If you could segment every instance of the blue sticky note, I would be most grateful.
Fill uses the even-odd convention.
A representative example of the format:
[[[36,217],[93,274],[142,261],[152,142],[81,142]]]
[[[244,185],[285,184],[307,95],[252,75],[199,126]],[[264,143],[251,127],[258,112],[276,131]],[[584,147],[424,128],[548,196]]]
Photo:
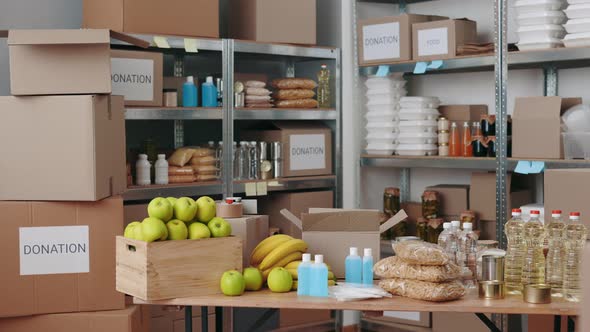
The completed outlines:
[[[429,69],[437,69],[443,66],[443,60],[433,60],[428,66]]]
[[[380,65],[376,74],[377,77],[384,77],[388,75],[390,70],[389,66],[384,65]]]
[[[518,161],[518,162],[514,171],[514,172],[522,174],[529,174],[531,169],[531,162],[529,161]]]
[[[425,62],[417,62],[414,69],[413,73],[416,74],[424,74],[426,71],[427,67],[427,63]]]
[[[530,174],[535,174],[540,173],[544,170],[545,164],[544,162],[536,161],[532,161],[531,163],[531,167],[529,173]]]

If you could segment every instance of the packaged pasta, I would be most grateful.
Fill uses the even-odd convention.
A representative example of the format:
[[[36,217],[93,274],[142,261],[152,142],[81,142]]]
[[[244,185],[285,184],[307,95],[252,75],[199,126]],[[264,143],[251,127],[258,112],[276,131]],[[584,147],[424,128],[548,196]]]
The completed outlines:
[[[318,107],[318,103],[316,100],[312,99],[300,99],[296,100],[280,100],[275,103],[276,108],[316,108]]]
[[[190,183],[195,181],[195,176],[191,174],[192,175],[169,175],[169,183],[173,184],[174,183]]]
[[[175,150],[173,154],[168,158],[168,161],[169,165],[182,167],[186,165],[193,156],[194,149],[187,147],[183,147]]]
[[[198,158],[193,157],[190,162],[191,165],[196,165],[207,166],[214,165],[216,164],[218,160],[213,156],[209,155],[211,156],[206,156]]]
[[[196,176],[196,181],[200,182],[211,181],[217,180],[219,178],[215,175],[204,175],[200,174]]]
[[[212,166],[193,165],[192,168],[195,174],[202,175],[216,175],[219,171],[218,167]]]
[[[261,81],[251,80],[248,81],[247,80],[245,84],[246,88],[264,88],[266,85],[266,83]]]
[[[193,153],[192,158],[199,158],[207,156],[213,156],[215,155],[215,151],[213,149],[199,147],[193,148],[192,147]]]
[[[402,296],[420,300],[439,302],[455,300],[461,298],[465,293],[465,289],[461,283],[457,281],[452,281],[440,283],[436,283],[416,280],[393,278],[391,279],[381,280],[378,286],[394,295]]]
[[[178,166],[169,166],[168,170],[168,174],[171,175],[191,175],[191,177],[194,173],[193,168],[189,166],[180,167]]]
[[[420,241],[404,241],[402,242],[396,242],[392,244],[393,249],[397,256],[410,264],[429,265],[437,265],[439,266],[448,264],[450,260],[446,252],[441,247],[436,244]]]
[[[383,279],[396,278],[409,279],[433,282],[443,282],[457,279],[461,275],[461,270],[457,265],[450,263],[440,266],[424,265],[410,264],[396,256],[391,256],[378,261],[373,268],[375,275]]]
[[[288,100],[305,99],[312,98],[315,96],[315,92],[313,90],[303,89],[281,89],[283,90],[278,90],[274,92],[274,98],[280,100]]]
[[[311,79],[299,78],[282,78],[273,80],[271,84],[273,88],[282,89],[313,89],[317,87],[317,83]]]
[[[271,94],[271,91],[265,88],[261,87],[260,88],[254,87],[247,87],[245,91],[247,96],[249,95],[260,96],[267,96]]]

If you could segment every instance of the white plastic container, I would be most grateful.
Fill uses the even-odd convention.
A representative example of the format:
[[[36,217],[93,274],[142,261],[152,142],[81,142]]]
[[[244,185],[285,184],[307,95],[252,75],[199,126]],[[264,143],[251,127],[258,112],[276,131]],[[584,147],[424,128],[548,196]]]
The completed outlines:
[[[518,15],[521,15],[527,13],[547,11],[553,11],[562,9],[564,3],[560,0],[519,0],[513,3]]]
[[[400,132],[396,141],[400,144],[437,144],[437,134],[433,132],[412,133],[404,132]]]
[[[590,0],[569,0],[567,1],[569,5],[575,4],[590,3]]]
[[[590,32],[590,18],[581,18],[579,19],[572,19],[567,22],[564,26],[568,34]]]
[[[158,158],[155,164],[155,184],[160,185],[164,185],[169,183],[168,172],[168,163],[166,159],[165,158],[165,154],[158,154],[157,158]]]
[[[563,43],[561,39],[553,38],[548,38],[550,39],[541,40],[533,42],[521,42],[515,45],[522,51],[535,50],[544,49],[557,48],[562,47],[564,43]],[[566,38],[570,35],[566,35],[565,38]]]
[[[394,132],[397,128],[397,123],[391,122],[387,122],[383,123],[379,122],[368,122],[366,126],[367,131],[371,133],[390,133]]]
[[[400,99],[400,104],[401,108],[437,108],[440,104],[440,100],[436,97],[404,97]]]
[[[368,144],[366,148],[367,153],[372,154],[385,155],[389,155],[393,154],[394,151],[395,153],[396,145],[394,144]]]
[[[588,132],[570,132],[562,133],[563,138],[563,142],[564,154],[565,159],[581,159],[590,160],[590,131]]]
[[[394,104],[382,105],[368,105],[367,107],[367,111],[370,112],[384,112],[388,111],[391,112],[395,112],[399,111],[400,107],[398,103]]]
[[[426,156],[437,155],[438,149],[436,145],[432,144],[398,144],[395,150],[398,155],[405,156]]]
[[[399,132],[435,132],[437,129],[437,120],[415,120],[413,121],[400,121],[399,126]]]
[[[564,24],[567,18],[563,11],[558,10],[556,11],[544,11],[527,13],[517,16],[517,22],[519,26],[526,26],[548,24]]]
[[[570,34],[566,35],[563,40],[565,47],[585,47],[590,46],[590,32],[584,32],[586,33],[582,33]]]
[[[569,19],[587,18],[590,17],[590,3],[582,3],[578,4],[573,4],[568,6],[564,11]]]
[[[393,95],[406,96],[407,92],[406,88],[401,87],[397,88],[398,87],[386,86],[388,87],[376,88],[368,89],[366,93],[366,97],[370,97],[374,95],[387,94]]]
[[[380,88],[392,86],[395,87],[402,87],[406,84],[401,73],[396,74],[385,77],[378,77],[374,75],[370,75],[365,82],[365,86],[369,89],[376,88]]]
[[[147,154],[139,154],[138,159],[136,163],[136,185],[142,186],[146,186],[151,184],[151,165],[147,158]]]
[[[435,120],[439,117],[439,113],[436,109],[428,108],[402,108],[399,113],[399,117],[400,121],[417,120]]]
[[[578,104],[566,110],[561,117],[563,125],[562,131],[569,132],[590,132],[590,105],[584,104]]]
[[[517,29],[517,33],[519,36],[519,42],[526,43],[531,43],[545,40],[553,38],[558,39],[563,38],[566,32],[562,25],[548,24],[542,24],[544,25],[522,26]]]
[[[377,94],[373,95],[367,95],[367,106],[380,105],[394,105],[400,102],[398,101],[404,96],[397,94]]]
[[[397,142],[393,139],[366,139],[366,142],[367,144],[372,146],[382,144],[394,144]]]
[[[365,116],[368,122],[398,122],[399,120],[399,114],[397,111],[391,112],[392,111],[382,112],[375,112],[371,111],[366,113]]]
[[[389,139],[394,140],[397,138],[398,134],[394,132],[390,133],[376,132],[371,132],[367,134],[366,139]]]

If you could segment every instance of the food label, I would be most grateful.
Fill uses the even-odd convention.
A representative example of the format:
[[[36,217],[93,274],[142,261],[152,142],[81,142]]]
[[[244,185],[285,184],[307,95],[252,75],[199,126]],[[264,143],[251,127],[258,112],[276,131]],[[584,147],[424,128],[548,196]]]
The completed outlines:
[[[76,273],[89,273],[89,226],[57,226],[55,227],[21,227],[19,231],[20,275],[36,275],[53,274]]]
[[[318,169],[324,169],[326,166],[326,142],[324,134],[307,134],[305,135],[290,135],[289,153],[290,161],[289,169],[292,171]]]
[[[399,22],[391,22],[393,23],[388,23],[363,26],[363,61],[372,61],[386,59],[394,59],[400,57],[400,27]]]
[[[149,59],[112,58],[111,59],[111,71],[112,95],[123,95],[127,101],[152,101],[154,98],[154,61]]]
[[[442,28],[418,30],[418,56],[445,55],[449,53],[448,44],[448,30],[447,26]]]

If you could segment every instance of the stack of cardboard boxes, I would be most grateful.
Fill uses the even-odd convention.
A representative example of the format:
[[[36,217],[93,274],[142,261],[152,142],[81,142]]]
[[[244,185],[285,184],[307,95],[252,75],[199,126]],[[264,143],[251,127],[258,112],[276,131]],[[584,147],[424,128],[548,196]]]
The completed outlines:
[[[115,236],[123,233],[123,201],[120,195],[126,188],[124,111],[122,96],[110,96],[110,34],[108,30],[22,31],[1,32],[7,36],[10,54],[11,91],[14,96],[0,97],[0,149],[6,156],[0,166],[2,181],[0,188],[0,223],[3,227],[0,237],[0,248],[5,254],[3,271],[0,275],[0,331],[20,332],[37,330],[74,331],[147,331],[142,308],[126,304],[124,295],[115,291]]]

